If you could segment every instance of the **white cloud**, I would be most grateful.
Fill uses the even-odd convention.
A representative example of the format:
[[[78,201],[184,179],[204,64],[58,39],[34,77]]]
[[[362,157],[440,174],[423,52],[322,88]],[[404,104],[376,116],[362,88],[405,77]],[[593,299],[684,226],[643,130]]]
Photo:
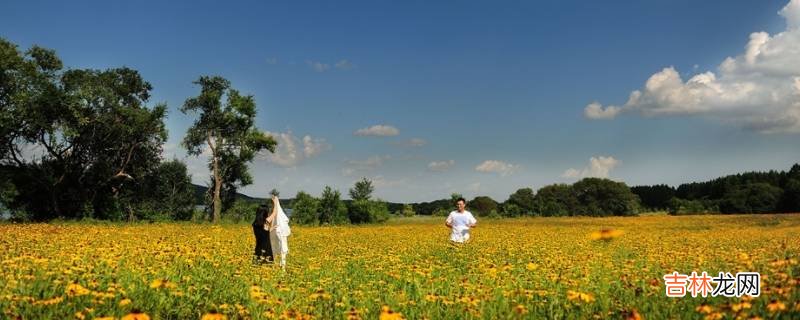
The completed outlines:
[[[326,143],[324,139],[314,138],[308,135],[304,136],[301,141],[289,131],[284,133],[277,133],[267,132],[267,134],[272,136],[278,143],[277,147],[274,153],[270,153],[266,151],[260,154],[259,157],[282,167],[291,168],[295,167],[303,161],[314,157],[325,151],[330,150],[331,146]],[[302,142],[303,151],[299,150],[299,147]]]
[[[267,58],[266,60],[267,64],[274,65],[278,63],[278,62],[277,58],[271,57],[272,58]]]
[[[373,125],[373,126],[365,128],[360,129],[355,132],[354,131],[354,135],[361,136],[396,136],[400,133],[398,129],[390,125]]]
[[[514,172],[520,166],[511,164],[496,160],[487,160],[475,167],[475,170],[479,172],[492,173],[497,173],[502,176],[506,176]]]
[[[337,69],[342,70],[349,70],[353,68],[354,66],[351,62],[345,59],[342,59],[335,63],[334,67]]]
[[[698,73],[684,81],[674,67],[668,67],[650,76],[642,89],[631,92],[626,103],[620,106],[611,105],[603,107],[600,103],[594,102],[587,105],[583,114],[590,119],[610,119],[623,112],[636,112],[645,116],[689,115],[709,117],[763,133],[786,132],[800,133],[800,61],[800,0],[793,0],[778,13],[786,19],[787,29],[772,36],[765,32],[753,32],[742,54],[724,59],[715,72]]]
[[[325,142],[325,139],[321,139],[319,138],[315,139],[308,135],[305,135],[302,140],[304,148],[304,156],[307,158],[311,158],[323,152],[331,149],[331,146]]]
[[[572,168],[566,170],[560,177],[574,179],[587,177],[608,178],[611,170],[618,166],[621,162],[619,160],[615,159],[611,156],[600,156],[596,157],[591,157],[590,160],[589,166],[580,170]]]
[[[429,163],[428,166],[428,170],[432,171],[439,172],[445,171],[449,169],[455,164],[455,160],[448,160],[446,161],[434,161]]]
[[[306,63],[310,68],[317,72],[324,72],[330,69],[330,66],[331,65],[316,61],[307,60]]]
[[[593,102],[586,106],[584,110],[584,115],[589,118],[594,119],[612,119],[619,113],[620,109],[619,107],[611,106],[604,108],[601,104],[597,102]]]

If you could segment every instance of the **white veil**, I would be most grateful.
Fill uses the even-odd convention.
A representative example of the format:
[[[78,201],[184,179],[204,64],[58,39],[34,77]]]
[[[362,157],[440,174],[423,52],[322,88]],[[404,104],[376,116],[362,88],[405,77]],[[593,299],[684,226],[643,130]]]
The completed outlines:
[[[291,230],[289,226],[289,219],[282,208],[279,201],[277,201],[276,209],[277,209],[276,219],[275,223],[277,224],[275,229],[278,236],[288,236],[291,234]]]

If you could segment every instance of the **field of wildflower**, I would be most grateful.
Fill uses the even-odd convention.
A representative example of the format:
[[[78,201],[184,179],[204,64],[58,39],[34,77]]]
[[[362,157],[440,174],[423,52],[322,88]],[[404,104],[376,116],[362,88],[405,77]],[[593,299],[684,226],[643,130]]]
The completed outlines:
[[[800,214],[774,215],[657,216],[597,218],[542,218],[481,220],[469,244],[456,246],[448,243],[448,231],[440,219],[424,218],[392,221],[386,225],[327,227],[293,227],[287,270],[270,265],[254,265],[251,260],[254,240],[251,226],[244,224],[215,225],[182,223],[142,224],[61,223],[57,224],[0,224],[0,319],[233,319],[310,318],[343,319],[597,318],[666,319],[800,318],[800,294],[797,289],[800,278]],[[664,275],[674,271],[685,274],[752,271],[761,273],[760,297],[666,297]]]

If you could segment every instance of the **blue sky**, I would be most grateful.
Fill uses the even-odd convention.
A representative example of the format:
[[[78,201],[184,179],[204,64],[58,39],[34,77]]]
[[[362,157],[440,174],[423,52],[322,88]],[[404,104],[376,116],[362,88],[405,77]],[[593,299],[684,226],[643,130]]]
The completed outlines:
[[[282,142],[276,155],[259,157],[251,166],[256,183],[243,189],[245,194],[263,196],[274,187],[291,196],[299,189],[318,195],[326,184],[345,192],[356,180],[364,176],[376,181],[376,196],[390,201],[413,202],[445,198],[455,191],[470,197],[487,194],[500,202],[518,188],[573,182],[584,176],[607,177],[633,185],[666,183],[672,185],[750,170],[786,169],[799,160],[800,79],[800,62],[789,54],[800,52],[800,1],[464,1],[452,2],[410,1],[264,2],[260,1],[122,2],[7,1],[0,3],[0,35],[26,49],[35,44],[55,49],[69,68],[133,67],[154,86],[151,103],[166,102],[170,109],[165,156],[185,159],[198,184],[208,179],[204,158],[187,158],[179,143],[193,118],[178,111],[184,100],[200,92],[192,83],[201,75],[222,75],[236,88],[257,98],[259,127],[274,134]],[[634,89],[641,93],[641,100],[628,100]]]

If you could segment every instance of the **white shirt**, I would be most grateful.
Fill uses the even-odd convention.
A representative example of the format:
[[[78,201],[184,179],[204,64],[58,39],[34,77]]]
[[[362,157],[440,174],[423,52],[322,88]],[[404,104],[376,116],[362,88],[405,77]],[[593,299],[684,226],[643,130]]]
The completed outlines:
[[[464,212],[452,211],[447,218],[446,222],[451,225],[451,241],[458,242],[464,242],[468,240],[470,236],[469,233],[470,225],[475,224],[477,221],[471,213],[471,212],[465,210]]]

